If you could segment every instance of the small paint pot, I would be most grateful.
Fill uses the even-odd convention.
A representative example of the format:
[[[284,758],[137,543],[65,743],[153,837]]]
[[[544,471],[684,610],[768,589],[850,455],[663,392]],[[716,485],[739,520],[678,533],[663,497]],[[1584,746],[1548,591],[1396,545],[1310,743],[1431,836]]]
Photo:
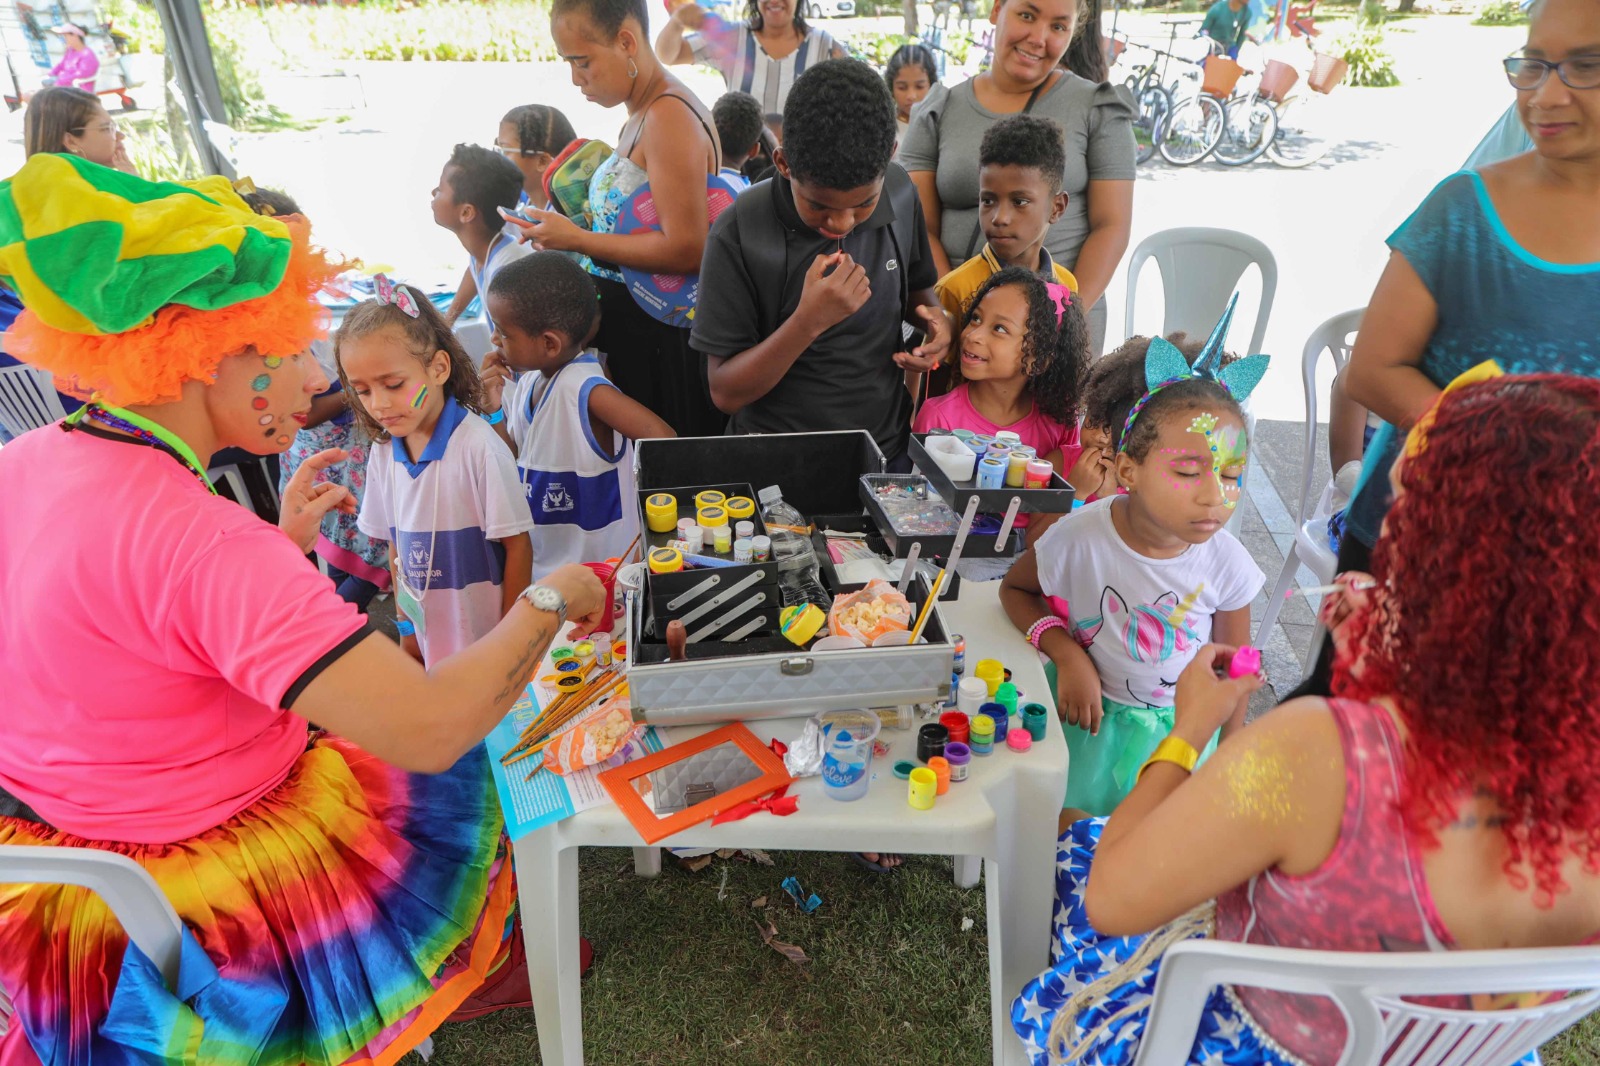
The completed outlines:
[[[998,660],[988,659],[981,659],[974,667],[974,677],[983,681],[986,688],[986,696],[992,700],[1000,684],[1004,681],[1004,667]]]
[[[961,678],[957,688],[957,709],[969,717],[977,713],[981,705],[988,700],[988,686],[984,680],[975,677]]]
[[[977,435],[974,431],[958,428],[951,431],[951,434],[964,443],[971,441]]]
[[[753,549],[750,538],[739,538],[733,542],[733,551],[735,563],[748,564],[753,562]]]
[[[695,499],[696,510],[712,507],[721,507],[725,502],[727,498],[721,491],[712,490],[705,490],[696,494]]]
[[[613,658],[612,647],[613,643],[611,633],[597,632],[591,638],[594,646],[595,664],[602,667],[611,665]]]
[[[750,539],[754,537],[754,524],[750,521],[738,521],[735,525],[734,530],[736,539]]]
[[[996,442],[1005,444],[1009,448],[1013,449],[1021,446],[1022,442],[1020,436],[1017,432],[1008,430],[996,431],[994,435]]]
[[[748,497],[731,497],[726,500],[724,505],[729,517],[735,520],[752,519],[755,511],[755,502]]]
[[[685,517],[678,520],[676,527],[680,539],[689,540],[689,530],[696,525],[694,518],[689,517]]]
[[[674,573],[683,570],[683,554],[674,548],[653,548],[648,555],[648,565],[652,574]]]
[[[955,782],[965,781],[968,777],[972,752],[968,744],[952,740],[946,747],[944,757],[950,766],[950,781]]]
[[[574,651],[571,645],[562,644],[552,647],[549,654],[552,660],[571,659],[574,655]]]
[[[915,763],[909,760],[900,760],[893,765],[893,773],[895,777],[904,780],[908,780],[912,772],[917,768]]]
[[[758,563],[771,561],[772,556],[772,546],[771,539],[765,535],[751,538],[753,561]]]
[[[618,663],[622,663],[626,662],[628,650],[628,646],[626,640],[617,640],[611,646],[611,653],[614,661]]]
[[[988,438],[980,435],[973,435],[962,441],[974,454],[975,458],[980,459],[986,455],[988,446],[992,442],[992,438]]]
[[[649,531],[655,533],[668,533],[673,531],[676,525],[678,504],[675,497],[666,493],[656,493],[647,497],[645,503],[646,524]]]
[[[697,513],[697,524],[704,529],[713,529],[719,527],[726,527],[728,523],[728,515],[726,509],[721,506],[701,507]]]
[[[579,674],[568,674],[560,677],[555,686],[559,693],[566,694],[575,692],[582,688],[586,682],[584,677]]]
[[[1052,465],[1047,460],[1033,459],[1026,464],[1024,487],[1031,489],[1044,489],[1049,487],[1053,471]]]
[[[1031,703],[1024,706],[1022,711],[1023,721],[1026,731],[1034,741],[1044,741],[1048,724],[1048,712],[1045,706],[1035,703]]]
[[[1019,700],[1019,693],[1014,683],[1006,681],[998,685],[994,696],[994,700],[1004,705],[1008,715],[1013,715],[1017,712]]]
[[[731,529],[725,524],[713,528],[713,550],[719,554],[727,554],[731,552],[733,547],[733,538]]]
[[[697,524],[691,523],[688,528],[685,539],[689,546],[689,554],[700,554],[704,549],[705,540],[703,528]]]
[[[1006,739],[1007,746],[1012,752],[1023,753],[1029,751],[1033,743],[1033,737],[1024,729],[1011,730]]]
[[[1014,449],[1007,455],[1007,465],[1005,477],[1005,486],[1019,488],[1024,487],[1027,467],[1031,457],[1019,449]]]
[[[985,714],[978,714],[971,719],[969,746],[974,755],[985,756],[989,755],[993,751],[995,723],[994,719]]]
[[[946,728],[949,742],[967,743],[970,729],[969,716],[958,710],[943,713],[938,722]]]
[[[949,738],[948,730],[942,725],[937,723],[930,723],[920,727],[917,744],[917,756],[919,761],[927,763],[931,758],[942,755]]]
[[[942,756],[936,756],[929,760],[927,768],[935,773],[936,781],[936,795],[943,795],[947,793],[950,786],[951,776],[951,768],[947,759]]]
[[[933,809],[937,792],[937,775],[926,767],[917,767],[909,773],[908,802],[912,808],[920,810]]]
[[[583,670],[585,666],[574,656],[569,656],[558,661],[554,664],[558,675]]]
[[[1004,705],[996,702],[983,704],[979,714],[988,716],[993,723],[993,732],[995,743],[1001,743],[1005,741],[1009,728],[1009,715]]]

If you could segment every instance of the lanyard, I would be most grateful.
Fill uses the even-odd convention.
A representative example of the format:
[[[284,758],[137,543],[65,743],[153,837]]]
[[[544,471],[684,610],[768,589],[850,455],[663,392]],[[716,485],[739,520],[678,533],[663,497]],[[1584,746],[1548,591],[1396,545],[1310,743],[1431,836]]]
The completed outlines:
[[[68,424],[76,425],[87,415],[102,413],[116,422],[121,422],[138,433],[153,439],[148,442],[163,445],[191,470],[212,495],[217,495],[216,489],[206,474],[206,468],[201,464],[190,446],[182,439],[165,427],[126,409],[92,401],[67,418]]]

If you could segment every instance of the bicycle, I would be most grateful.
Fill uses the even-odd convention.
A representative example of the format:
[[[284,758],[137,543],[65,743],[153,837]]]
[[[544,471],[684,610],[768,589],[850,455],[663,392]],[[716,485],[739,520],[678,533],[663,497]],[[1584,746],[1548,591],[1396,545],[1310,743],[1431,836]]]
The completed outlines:
[[[1221,135],[1213,150],[1213,157],[1224,166],[1240,166],[1250,163],[1269,150],[1279,132],[1279,116],[1270,98],[1263,93],[1260,76],[1255,76],[1248,90],[1237,88],[1223,101],[1223,126]]]
[[[1154,49],[1148,49],[1153,55],[1148,63],[1134,68],[1125,82],[1135,100],[1136,112],[1133,124],[1136,143],[1136,164],[1147,163],[1155,155],[1172,108],[1172,97],[1157,74],[1156,57],[1169,55]]]

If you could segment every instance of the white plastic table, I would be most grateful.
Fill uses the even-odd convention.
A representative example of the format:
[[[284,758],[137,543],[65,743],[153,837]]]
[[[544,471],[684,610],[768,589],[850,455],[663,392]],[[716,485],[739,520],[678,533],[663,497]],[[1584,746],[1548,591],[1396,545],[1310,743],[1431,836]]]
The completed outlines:
[[[1000,747],[989,757],[974,756],[968,781],[953,784],[930,811],[916,811],[907,804],[908,783],[892,776],[894,761],[915,758],[916,729],[882,731],[890,753],[873,764],[874,779],[866,797],[850,803],[826,798],[818,776],[798,780],[788,793],[800,798],[798,812],[785,818],[758,812],[743,820],[713,827],[709,821],[666,839],[671,846],[783,850],[860,851],[956,856],[957,882],[975,883],[977,857],[985,861],[993,1059],[996,1064],[1024,1063],[1025,1055],[1009,1024],[1010,1003],[1025,983],[1046,968],[1053,906],[1056,827],[1066,783],[1068,757],[1064,738],[1053,717],[1044,740],[1022,755]],[[541,1056],[546,1066],[581,1066],[585,1062],[580,1001],[578,851],[579,846],[633,847],[640,873],[659,871],[659,848],[644,848],[640,837],[619,809],[608,803],[534,832],[513,844]],[[1007,620],[998,602],[998,582],[963,583],[958,602],[940,604],[947,628],[965,636],[968,675],[979,658],[1000,658],[1027,699],[1048,704],[1046,678],[1036,654]],[[745,723],[760,739],[794,740],[805,722],[801,717]],[[665,729],[664,740],[680,741],[714,726]]]

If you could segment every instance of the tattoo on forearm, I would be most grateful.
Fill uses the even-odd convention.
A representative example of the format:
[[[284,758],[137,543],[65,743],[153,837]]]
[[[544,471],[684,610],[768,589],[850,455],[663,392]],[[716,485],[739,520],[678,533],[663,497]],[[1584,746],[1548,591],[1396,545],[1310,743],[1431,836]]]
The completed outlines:
[[[536,629],[531,641],[505,676],[504,685],[494,698],[493,702],[497,708],[504,708],[522,691],[554,637],[554,630],[547,624],[541,623]]]

